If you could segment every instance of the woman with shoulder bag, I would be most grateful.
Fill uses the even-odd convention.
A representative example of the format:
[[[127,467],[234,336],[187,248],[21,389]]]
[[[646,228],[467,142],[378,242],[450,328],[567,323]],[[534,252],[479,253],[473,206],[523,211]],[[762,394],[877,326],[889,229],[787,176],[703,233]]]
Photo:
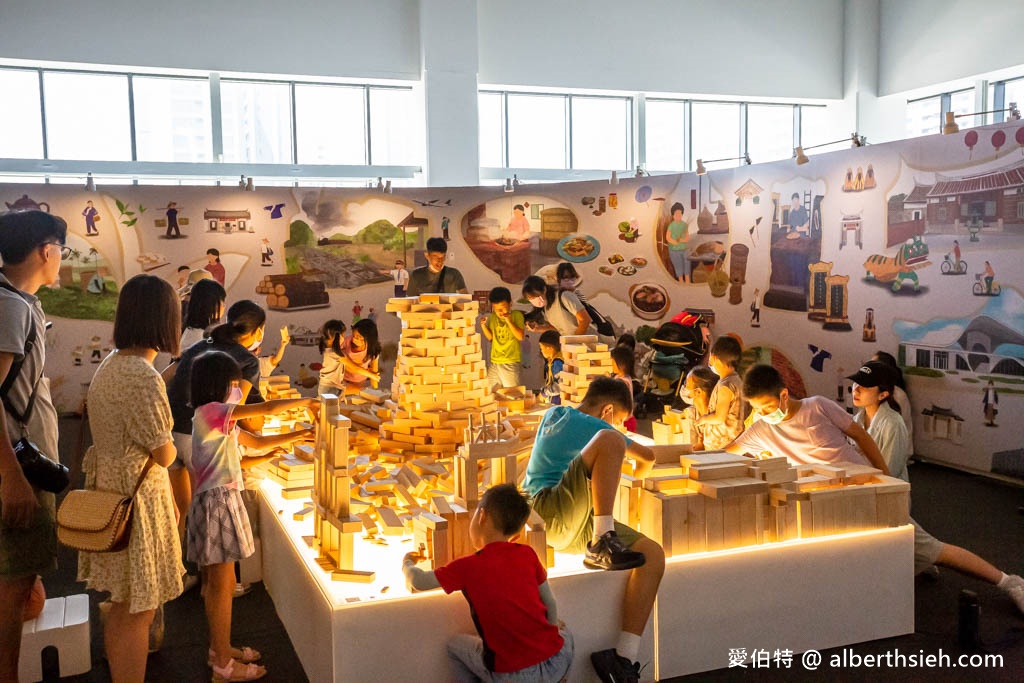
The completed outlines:
[[[137,485],[128,548],[115,552],[80,552],[78,576],[90,589],[109,592],[112,605],[105,626],[105,650],[113,681],[144,681],[150,627],[156,608],[181,594],[183,569],[174,506],[166,468],[175,460],[175,450],[171,436],[172,418],[163,381],[151,364],[159,351],[179,355],[180,313],[178,297],[169,283],[153,275],[137,275],[126,282],[119,295],[114,326],[115,349],[99,366],[88,390],[89,424],[95,443],[83,464],[87,488],[130,496]],[[150,460],[149,470],[139,479]]]

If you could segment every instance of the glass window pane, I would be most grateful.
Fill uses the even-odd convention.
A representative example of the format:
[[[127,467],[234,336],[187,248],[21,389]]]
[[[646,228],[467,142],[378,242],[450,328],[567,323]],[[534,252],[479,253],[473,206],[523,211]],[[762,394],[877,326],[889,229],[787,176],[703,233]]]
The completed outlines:
[[[291,144],[291,108],[289,86],[283,83],[268,83],[221,81],[221,113],[223,133],[224,161],[231,163],[292,163]]]
[[[0,146],[0,158],[43,158],[42,129],[39,89],[38,73],[34,71],[0,69],[0,92],[4,93],[3,106],[0,106]]]
[[[747,106],[747,128],[748,142],[747,149],[753,163],[760,163],[791,158],[793,153],[793,113],[794,109],[792,105],[758,105],[752,104]]]
[[[906,131],[909,138],[923,135],[938,134],[940,131],[941,99],[937,96],[930,98],[908,102],[906,112]]]
[[[375,88],[370,90],[371,162],[375,165],[420,165],[424,157],[422,138],[423,118],[420,114],[421,107],[413,90],[393,88],[389,89]]]
[[[955,114],[968,114],[978,111],[975,107],[975,99],[973,90],[964,90],[956,92],[950,94],[950,110]],[[975,120],[979,117],[969,116],[964,116],[956,119],[957,124],[962,128],[973,127],[980,124]]]
[[[502,116],[502,103],[503,97],[501,93],[480,93],[478,106],[479,110],[479,151],[481,167],[503,167],[503,140],[504,128]]]
[[[366,150],[364,88],[356,87],[296,84],[295,88],[296,110],[297,161],[301,164],[344,164],[359,165],[366,164]]]
[[[630,165],[631,121],[631,98],[602,98],[574,96],[572,100],[572,166],[576,169],[597,169],[626,170]]]
[[[515,168],[547,168],[562,169],[567,168],[566,149],[566,97],[542,95],[508,95],[508,126],[509,166]]]
[[[136,147],[138,160],[172,162],[212,162],[212,131],[210,111],[210,86],[207,80],[189,79],[159,78],[135,76],[133,80],[134,109],[136,125]]]
[[[1005,82],[1004,99],[1003,108],[1008,108],[1013,104],[1017,106],[1018,110],[1024,107],[1024,79],[1019,79]],[[1004,121],[1008,120],[1009,112],[1004,112],[1002,120]]]
[[[102,160],[131,161],[131,148],[127,77],[123,75],[45,72],[44,79],[47,136],[49,157],[56,159]]]
[[[850,148],[849,131],[844,128],[845,124],[842,119],[837,119],[826,106],[801,105],[801,145],[806,149],[822,145],[809,153],[818,154],[838,150]],[[827,144],[837,140],[840,142],[832,144]]]
[[[695,102],[692,106],[693,157],[695,165],[698,159],[704,160],[737,157],[740,153],[739,104]],[[705,164],[707,168],[725,168],[738,166],[741,161],[733,160],[709,165]]]
[[[648,99],[645,105],[646,169],[653,171],[681,171],[686,169],[685,138],[685,103],[680,101],[661,101]]]

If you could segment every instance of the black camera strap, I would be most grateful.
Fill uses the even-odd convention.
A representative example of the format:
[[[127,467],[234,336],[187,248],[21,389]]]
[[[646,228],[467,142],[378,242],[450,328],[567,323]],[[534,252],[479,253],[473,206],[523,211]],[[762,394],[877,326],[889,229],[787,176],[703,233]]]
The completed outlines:
[[[9,283],[0,281],[0,288],[6,289],[16,294],[29,308],[30,329],[26,338],[23,354],[20,358],[13,361],[5,379],[0,388],[0,395],[4,408],[24,429],[33,412],[34,406],[43,372],[43,368],[39,368],[39,374],[34,383],[24,411],[19,413],[14,407],[10,399],[9,393],[14,383],[17,379],[26,360],[33,349],[38,338],[36,326],[31,304],[25,299],[23,294]]]

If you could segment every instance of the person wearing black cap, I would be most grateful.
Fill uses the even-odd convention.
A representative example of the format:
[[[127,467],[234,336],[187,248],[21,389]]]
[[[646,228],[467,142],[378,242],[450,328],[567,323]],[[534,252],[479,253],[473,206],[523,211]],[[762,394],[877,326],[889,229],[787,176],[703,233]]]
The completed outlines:
[[[878,361],[869,361],[856,372],[848,377],[853,383],[852,394],[854,405],[860,409],[854,420],[865,428],[878,447],[892,475],[909,482],[906,465],[910,450],[908,434],[893,396],[896,379],[896,372],[886,364]],[[984,559],[964,548],[940,541],[926,531],[911,518],[914,529],[914,556],[915,574],[925,572],[934,565],[944,566],[995,585],[1010,596],[1020,611],[1024,612],[1024,580],[1019,576],[1006,574]]]

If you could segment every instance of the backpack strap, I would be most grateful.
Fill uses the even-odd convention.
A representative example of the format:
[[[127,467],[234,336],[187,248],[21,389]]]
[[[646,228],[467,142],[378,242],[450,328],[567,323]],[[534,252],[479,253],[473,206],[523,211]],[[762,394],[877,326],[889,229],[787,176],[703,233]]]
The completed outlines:
[[[14,360],[0,389],[0,397],[7,412],[22,426],[26,425],[32,414],[39,386],[44,371],[41,367],[39,374],[34,383],[24,411],[19,413],[13,406],[10,400],[9,393],[20,373],[25,361],[33,349],[38,338],[37,327],[31,309],[31,304],[26,300],[21,292],[7,282],[0,282],[0,287],[14,293],[28,305],[31,324],[21,358]]]

